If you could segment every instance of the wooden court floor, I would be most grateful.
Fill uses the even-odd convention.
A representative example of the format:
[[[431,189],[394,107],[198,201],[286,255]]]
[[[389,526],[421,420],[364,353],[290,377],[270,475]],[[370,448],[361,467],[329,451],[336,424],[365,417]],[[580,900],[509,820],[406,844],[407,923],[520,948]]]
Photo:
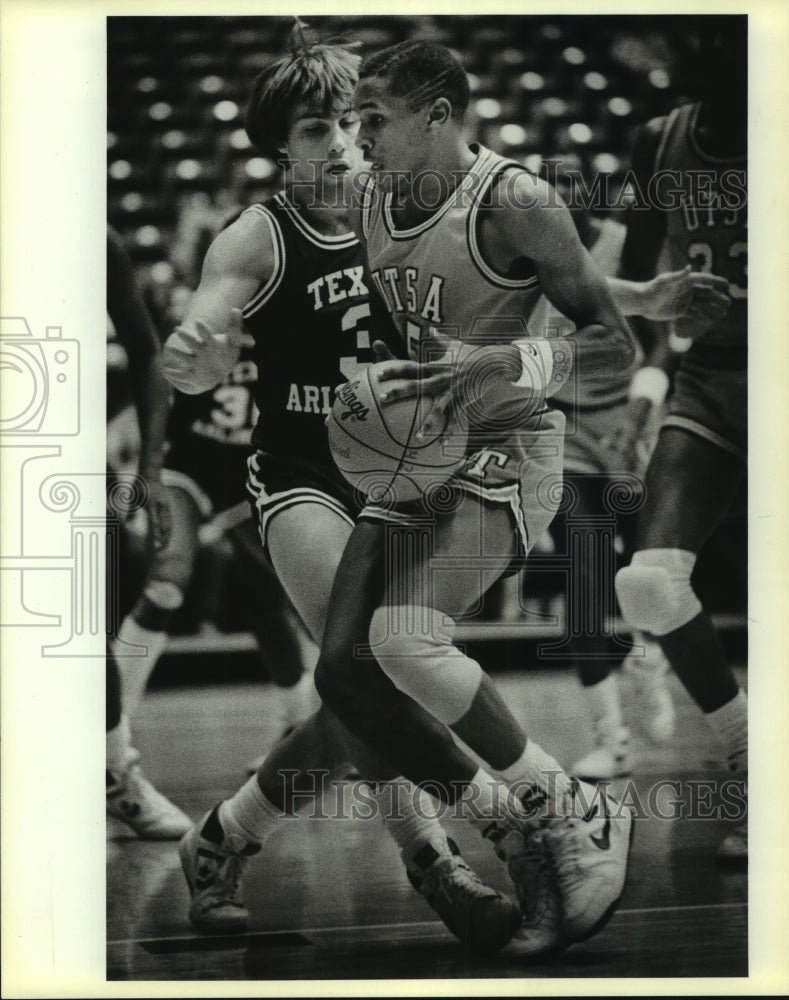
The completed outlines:
[[[718,751],[695,707],[672,677],[678,716],[677,735],[670,747],[656,750],[634,736],[636,759],[631,783],[614,785],[643,804],[645,815],[637,821],[626,892],[619,911],[600,934],[556,957],[534,960],[519,954],[517,941],[490,959],[469,956],[407,882],[395,848],[378,821],[330,818],[338,807],[337,795],[326,795],[321,816],[287,820],[256,859],[244,891],[253,921],[247,933],[225,938],[200,937],[187,921],[188,894],[174,844],[142,842],[107,820],[107,976],[108,980],[220,981],[524,979],[651,977],[735,977],[748,975],[748,887],[745,867],[723,868],[714,861],[714,849],[726,830],[722,821],[708,816],[726,776]],[[195,819],[242,783],[244,763],[264,748],[271,729],[271,695],[266,685],[235,685],[155,690],[145,700],[135,735],[149,777]],[[568,669],[497,674],[495,679],[532,737],[551,750],[567,768],[589,744],[591,733],[579,685]],[[489,883],[506,888],[507,876],[490,848],[465,822],[449,816],[444,823],[468,860]]]

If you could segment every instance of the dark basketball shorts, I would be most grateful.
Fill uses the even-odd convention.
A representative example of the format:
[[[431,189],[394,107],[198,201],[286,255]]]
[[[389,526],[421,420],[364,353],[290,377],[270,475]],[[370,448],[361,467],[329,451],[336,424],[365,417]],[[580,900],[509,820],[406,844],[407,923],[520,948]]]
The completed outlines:
[[[252,507],[258,524],[264,552],[270,557],[268,546],[268,532],[271,521],[280,512],[305,503],[318,504],[334,512],[349,525],[353,525],[362,508],[363,499],[342,477],[339,471],[276,456],[259,450],[247,458],[247,498]]]
[[[692,349],[684,357],[676,376],[674,392],[669,402],[667,415],[662,426],[682,428],[722,448],[743,460],[747,461],[747,371],[744,364],[744,352],[738,352],[737,357],[741,364],[737,367],[715,367],[718,356],[701,356]]]

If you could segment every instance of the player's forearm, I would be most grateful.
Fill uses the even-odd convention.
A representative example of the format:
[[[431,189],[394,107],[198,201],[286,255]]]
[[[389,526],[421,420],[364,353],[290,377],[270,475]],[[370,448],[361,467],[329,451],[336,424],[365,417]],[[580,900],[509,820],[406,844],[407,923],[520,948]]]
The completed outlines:
[[[148,481],[159,479],[163,460],[167,420],[170,407],[171,395],[170,388],[161,370],[161,354],[157,352],[137,362],[133,371],[133,387],[140,431],[141,447],[139,466],[139,474]]]
[[[644,315],[646,306],[648,302],[649,282],[634,281],[623,278],[608,276],[606,280],[612,295],[617,306],[624,316]]]
[[[601,372],[607,380],[612,374],[629,370],[637,362],[638,346],[631,329],[606,286],[604,297],[597,298],[591,308],[577,311],[573,318],[577,327],[572,336],[582,347],[586,372]]]

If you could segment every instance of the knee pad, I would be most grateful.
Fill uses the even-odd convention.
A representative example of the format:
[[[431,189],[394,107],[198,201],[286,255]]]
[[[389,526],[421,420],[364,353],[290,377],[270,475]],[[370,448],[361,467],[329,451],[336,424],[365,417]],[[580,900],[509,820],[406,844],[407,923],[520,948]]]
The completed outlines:
[[[476,696],[482,677],[481,667],[454,647],[445,623],[447,616],[443,613],[427,607],[386,606],[378,608],[372,618],[369,635],[371,648],[382,669],[397,687],[424,707],[443,723],[453,725],[465,716]]]
[[[692,588],[690,579],[696,558],[694,553],[683,550],[665,548],[644,550],[636,552],[630,565],[620,570],[616,576],[616,591],[622,613],[629,625],[661,636],[680,628],[698,615],[702,607]]]
[[[170,611],[177,610],[183,604],[184,596],[182,588],[176,583],[166,580],[154,579],[147,584],[144,590],[144,595],[147,600],[161,610]]]

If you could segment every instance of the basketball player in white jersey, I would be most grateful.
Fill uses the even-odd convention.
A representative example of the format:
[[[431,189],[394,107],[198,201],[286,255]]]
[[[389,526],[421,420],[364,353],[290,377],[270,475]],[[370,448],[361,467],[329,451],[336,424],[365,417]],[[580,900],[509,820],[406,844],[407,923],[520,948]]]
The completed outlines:
[[[252,438],[258,451],[250,458],[248,483],[265,552],[312,638],[320,644],[326,625],[329,598],[340,557],[360,507],[331,459],[324,422],[334,388],[371,359],[369,323],[375,321],[375,306],[360,244],[347,225],[346,187],[362,160],[354,141],[359,122],[349,108],[359,60],[346,46],[310,44],[297,22],[290,55],[265,69],[256,82],[246,119],[250,138],[267,153],[286,161],[283,191],[268,203],[253,206],[211,244],[199,285],[181,326],[165,345],[165,369],[172,384],[186,393],[210,390],[232,370],[245,336],[252,335],[259,376],[255,396],[261,416]],[[400,850],[410,880],[468,949],[496,950],[509,941],[522,920],[517,902],[483,884],[461,858],[439,824],[429,795],[413,787],[385,762],[363,749],[325,708],[272,751],[258,771],[240,790],[209,812],[181,841],[180,855],[192,897],[189,914],[195,928],[212,934],[243,930],[249,921],[240,883],[243,868],[273,833],[288,827],[282,817],[293,813],[300,794],[303,805],[314,801],[326,770],[344,773],[349,759],[372,784],[379,812]]]
[[[338,570],[315,680],[320,694],[346,726],[415,782],[431,786],[494,843],[512,877],[528,922],[553,947],[593,935],[610,917],[623,892],[633,820],[629,809],[568,778],[556,761],[526,736],[489,677],[451,642],[455,620],[468,612],[496,579],[518,564],[553,518],[560,488],[564,418],[544,401],[566,376],[567,351],[560,344],[531,340],[526,323],[542,293],[577,324],[602,366],[628,368],[635,356],[634,341],[600,273],[581,244],[570,216],[549,186],[517,165],[463,140],[463,117],[468,101],[468,82],[458,62],[443,45],[403,42],[364,62],[353,102],[361,120],[358,139],[375,177],[364,189],[353,224],[366,243],[371,274],[413,359],[392,367],[382,400],[403,398],[421,390],[434,396],[436,412],[451,400],[469,422],[470,442],[466,462],[450,481],[445,496],[383,512],[367,508],[356,523]],[[457,747],[450,728],[496,773],[495,778]],[[379,664],[353,654],[367,639]],[[424,725],[419,704],[448,729]],[[437,350],[452,362],[419,364]],[[549,886],[540,876],[545,865],[556,874]]]
[[[623,254],[629,277],[646,278],[659,269],[686,265],[726,276],[732,305],[725,317],[709,329],[690,321],[678,321],[675,332],[693,341],[677,372],[674,394],[646,475],[647,502],[639,514],[634,559],[617,575],[617,596],[628,623],[654,635],[673,668],[720,740],[731,770],[744,777],[747,772],[747,701],[725,657],[721,641],[693,589],[691,578],[697,555],[725,515],[745,477],[747,451],[747,230],[745,193],[747,184],[747,34],[737,18],[735,24],[707,38],[696,59],[704,86],[703,100],[674,109],[668,116],[651,121],[637,136],[632,159],[640,182],[644,187],[658,170],[671,171],[682,194],[672,208],[633,213]],[[747,829],[744,822],[725,837],[718,852],[722,861],[747,857]]]

